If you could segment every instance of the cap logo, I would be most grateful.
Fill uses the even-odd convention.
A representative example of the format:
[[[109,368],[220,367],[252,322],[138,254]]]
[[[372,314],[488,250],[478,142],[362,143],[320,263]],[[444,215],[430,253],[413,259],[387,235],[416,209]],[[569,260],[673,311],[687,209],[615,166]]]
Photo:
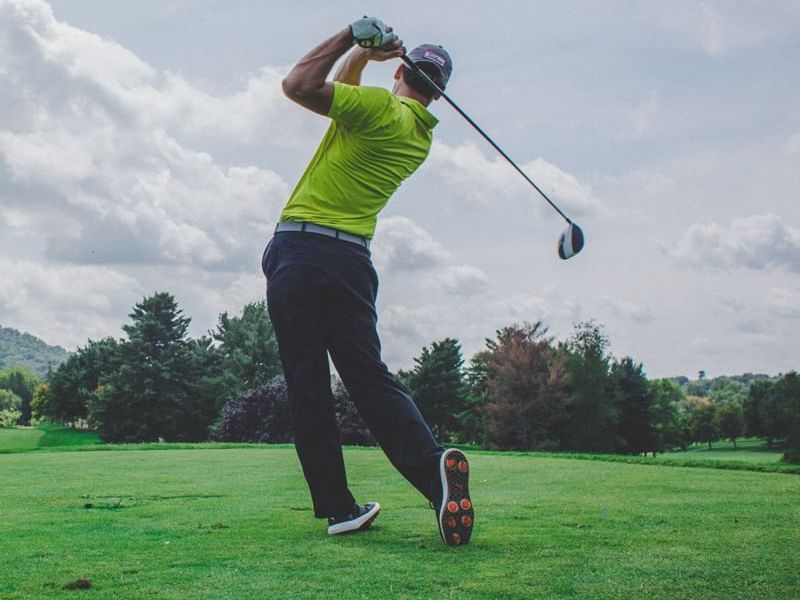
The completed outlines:
[[[431,60],[443,68],[446,66],[446,62],[444,58],[437,54],[427,49],[424,53],[422,58],[429,59]]]

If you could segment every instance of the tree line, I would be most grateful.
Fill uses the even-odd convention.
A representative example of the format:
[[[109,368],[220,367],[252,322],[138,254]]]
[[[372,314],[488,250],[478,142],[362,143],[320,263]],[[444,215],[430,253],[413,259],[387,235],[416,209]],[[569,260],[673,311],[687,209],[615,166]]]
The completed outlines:
[[[471,444],[499,449],[632,453],[654,453],[727,438],[734,440],[744,435],[762,437],[770,444],[785,443],[790,459],[800,455],[800,383],[795,372],[778,377],[756,376],[690,381],[686,378],[648,380],[643,365],[630,357],[614,358],[609,352],[609,341],[601,325],[591,321],[578,323],[567,341],[556,341],[542,322],[505,326],[466,364],[459,341],[449,338],[424,347],[410,370],[397,372],[396,377],[409,391],[438,438],[444,442]],[[221,314],[215,330],[195,340],[188,336],[189,320],[169,293],[157,293],[136,303],[124,328],[125,337],[88,341],[31,391],[28,414],[61,422],[87,421],[109,442],[230,440],[234,441],[291,441],[292,435],[286,391],[275,336],[263,301],[246,305],[240,315]],[[374,443],[340,381],[332,381],[332,394],[344,443]]]
[[[602,326],[590,321],[577,324],[572,335],[564,342],[556,342],[541,322],[505,327],[465,366],[458,340],[446,339],[423,349],[412,370],[398,374],[441,439],[511,450],[546,450],[640,454],[687,448],[694,443],[710,444],[723,438],[733,441],[744,436],[766,439],[768,445],[785,444],[788,457],[796,457],[800,438],[800,379],[795,371],[775,378],[753,374],[691,381],[684,377],[648,380],[642,364],[629,357],[613,358],[608,351],[609,343]]]

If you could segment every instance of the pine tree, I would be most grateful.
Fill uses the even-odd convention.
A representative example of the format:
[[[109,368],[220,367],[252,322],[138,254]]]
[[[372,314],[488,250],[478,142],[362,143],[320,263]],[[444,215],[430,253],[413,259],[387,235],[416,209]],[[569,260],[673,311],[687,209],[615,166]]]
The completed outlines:
[[[249,389],[253,389],[270,381],[283,373],[275,334],[264,301],[248,304],[244,307],[241,316],[229,316],[226,312],[220,315],[217,329],[212,335],[215,341],[219,342],[218,351],[221,357],[221,369],[223,373],[223,386],[228,397],[234,397]]]
[[[191,320],[183,315],[174,298],[169,293],[157,293],[136,304],[131,315],[132,323],[122,327],[129,339],[120,342],[118,352],[119,366],[90,402],[91,415],[103,439],[109,441],[155,441],[160,438],[170,441],[194,441],[206,439],[210,425],[215,415],[215,399],[207,386],[211,357],[209,352],[210,340],[206,338],[198,341],[191,341],[186,334]]]
[[[608,340],[600,326],[590,321],[577,324],[573,335],[565,346],[569,356],[567,360],[567,377],[569,385],[569,395],[568,404],[569,418],[565,438],[565,448],[571,450],[605,452],[612,451],[618,444],[616,432],[617,412],[614,405],[613,390],[609,377],[609,366],[610,358],[607,354]]]
[[[430,347],[424,347],[420,356],[414,359],[415,367],[410,373],[402,373],[399,378],[409,390],[414,400],[437,439],[450,441],[456,439],[460,432],[461,426],[458,416],[465,408],[467,390],[464,380],[462,351],[458,340],[447,338],[441,341],[432,343]]]

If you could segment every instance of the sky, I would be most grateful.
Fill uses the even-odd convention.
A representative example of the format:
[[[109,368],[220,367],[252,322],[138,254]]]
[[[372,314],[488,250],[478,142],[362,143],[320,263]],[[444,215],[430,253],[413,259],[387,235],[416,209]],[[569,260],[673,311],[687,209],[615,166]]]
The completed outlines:
[[[564,341],[580,321],[593,320],[604,327],[614,357],[632,356],[653,377],[788,372],[800,365],[800,4],[793,0],[721,2],[575,1],[565,3],[461,0],[432,3],[208,0],[0,0],[0,325],[25,331],[71,350],[106,336],[119,337],[134,304],[154,292],[169,291],[192,321],[190,333],[197,337],[214,329],[220,313],[238,314],[245,304],[265,297],[259,259],[282,207],[328,125],[326,118],[308,112],[283,97],[279,81],[306,51],[366,13],[390,23],[408,46],[439,42],[451,52],[455,68],[447,93],[488,132],[586,233],[586,248],[569,262],[558,259],[555,247],[565,223],[442,99],[430,108],[440,120],[429,159],[396,193],[380,217],[371,253],[380,274],[379,325],[385,360],[391,369],[408,368],[424,346],[448,337],[460,340],[467,360],[504,326],[542,320],[554,338]],[[394,63],[370,63],[363,84],[391,87]]]

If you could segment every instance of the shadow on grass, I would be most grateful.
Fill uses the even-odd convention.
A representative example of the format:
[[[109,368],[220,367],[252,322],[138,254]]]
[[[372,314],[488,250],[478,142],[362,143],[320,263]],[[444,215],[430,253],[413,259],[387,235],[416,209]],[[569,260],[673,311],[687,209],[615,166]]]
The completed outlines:
[[[42,448],[50,447],[77,446],[96,444],[101,443],[98,433],[93,431],[68,428],[58,425],[47,423],[39,424],[39,429],[45,432],[38,440],[37,447]]]

